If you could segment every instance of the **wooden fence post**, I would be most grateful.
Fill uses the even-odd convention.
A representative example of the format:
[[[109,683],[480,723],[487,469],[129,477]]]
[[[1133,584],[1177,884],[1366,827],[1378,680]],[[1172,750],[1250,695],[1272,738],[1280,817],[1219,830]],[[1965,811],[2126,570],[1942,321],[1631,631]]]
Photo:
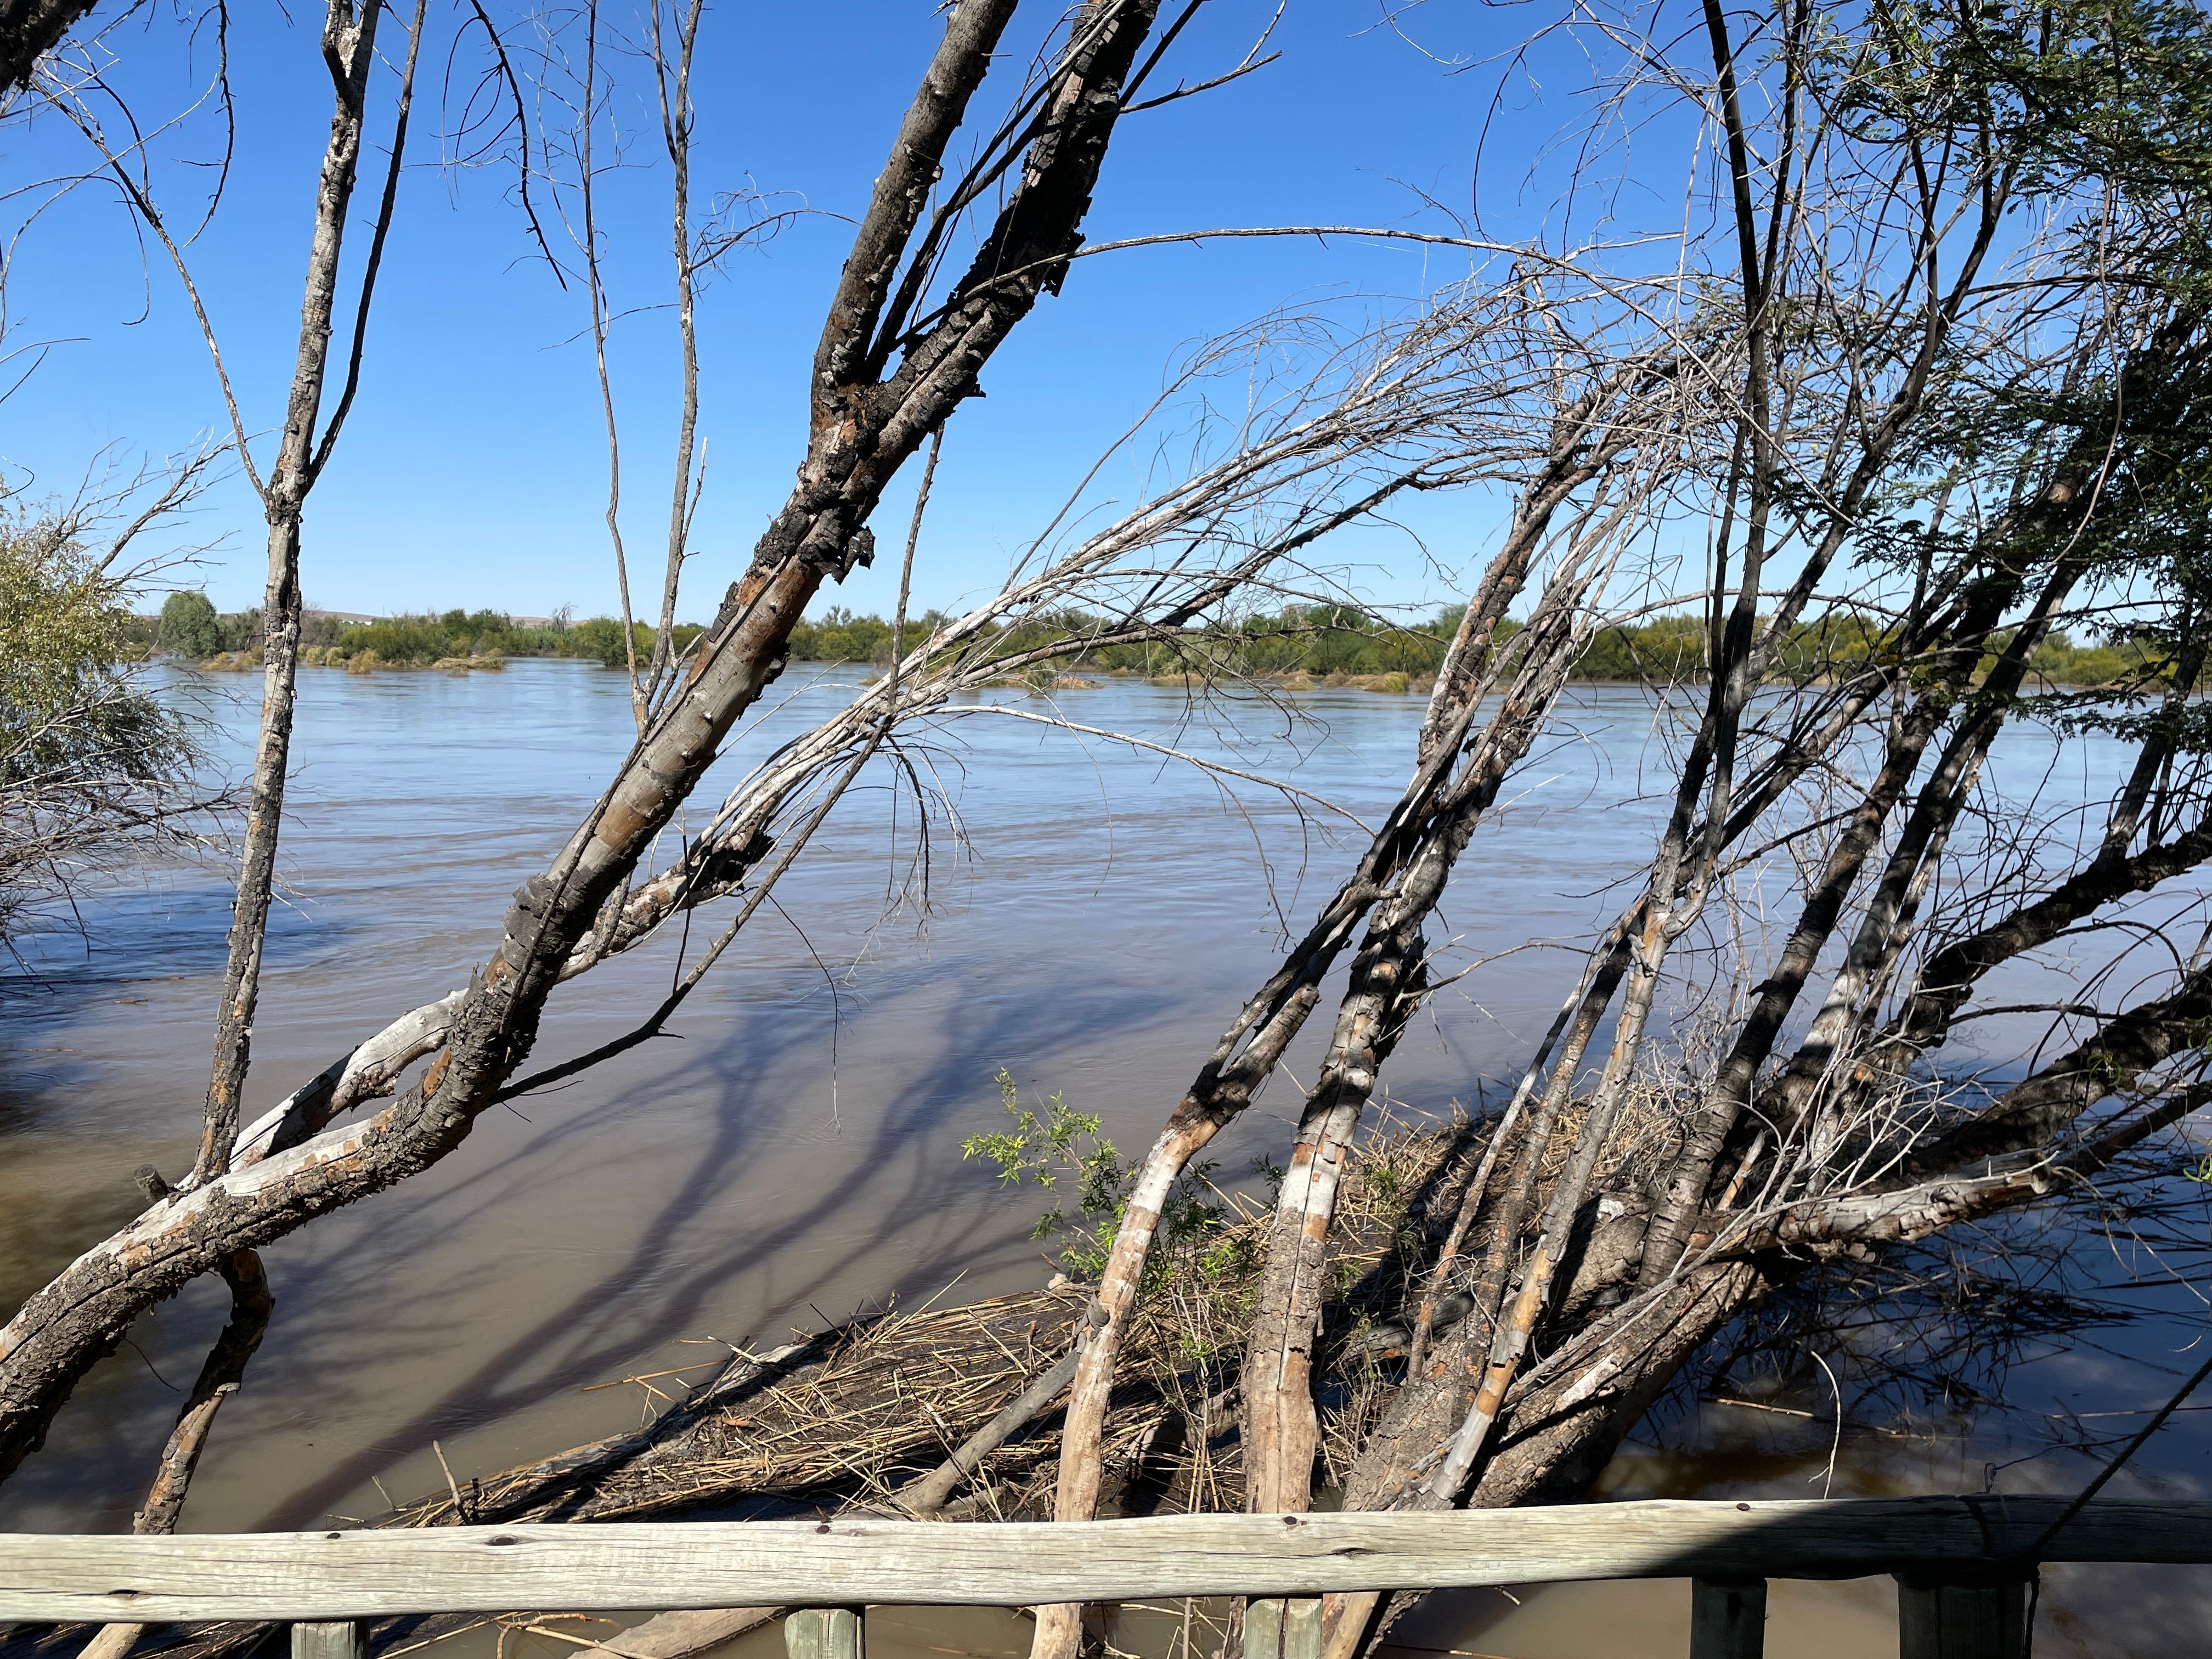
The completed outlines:
[[[2027,1607],[2031,1579],[2014,1571],[1951,1568],[1898,1573],[1900,1659],[2025,1659],[2027,1653]]]
[[[1255,1598],[1247,1604],[1244,1628],[1243,1659],[1320,1659],[1322,1604],[1320,1598]]]
[[[854,1607],[794,1609],[783,1621],[787,1659],[865,1659],[861,1611]]]
[[[1699,1578],[1693,1581],[1690,1659],[1762,1659],[1767,1594],[1765,1579],[1716,1580]]]
[[[366,1649],[362,1639],[362,1626],[355,1621],[338,1622],[295,1623],[291,1627],[291,1659],[362,1659]]]

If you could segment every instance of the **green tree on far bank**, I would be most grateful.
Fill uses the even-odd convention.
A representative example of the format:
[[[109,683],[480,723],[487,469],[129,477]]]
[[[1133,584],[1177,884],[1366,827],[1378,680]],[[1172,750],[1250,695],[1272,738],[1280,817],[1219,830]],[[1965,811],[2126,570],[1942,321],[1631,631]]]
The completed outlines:
[[[223,649],[223,625],[214,606],[204,592],[181,591],[171,594],[164,603],[156,630],[156,645],[165,654],[195,662],[210,658]]]

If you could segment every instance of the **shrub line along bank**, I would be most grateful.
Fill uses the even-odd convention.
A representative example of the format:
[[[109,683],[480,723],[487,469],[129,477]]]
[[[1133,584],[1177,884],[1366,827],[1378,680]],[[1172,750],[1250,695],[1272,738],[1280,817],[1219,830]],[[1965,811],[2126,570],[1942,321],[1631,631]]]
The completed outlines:
[[[1462,613],[1449,607],[1425,623],[1399,627],[1347,606],[1292,605],[1208,636],[1206,663],[1282,681],[1292,690],[1327,684],[1403,693],[1432,678]],[[514,656],[569,657],[619,668],[626,662],[621,623],[607,617],[522,624],[498,611],[453,611],[357,622],[310,611],[302,630],[303,663],[356,669],[433,667],[452,671],[497,667]],[[1635,682],[1702,678],[1706,655],[1706,624],[1695,617],[1659,617],[1650,623],[1600,629],[1571,675],[1582,682]],[[203,594],[172,594],[147,640],[169,655],[219,669],[258,666],[260,611],[218,614]],[[2089,688],[2156,682],[2163,653],[2156,641],[2130,638],[2082,647],[2060,633],[2038,648],[2033,665],[2050,684]],[[1880,647],[1880,629],[1856,617],[1834,616],[1800,625],[1775,663],[1778,677],[1800,678],[1865,663]],[[790,655],[797,660],[888,664],[893,629],[889,621],[836,607],[793,629]],[[1192,677],[1193,659],[1167,643],[1109,646],[1072,659],[1068,667],[1182,683]],[[1003,631],[1003,644],[1014,650],[1091,631],[1095,619],[1072,614],[1030,621]],[[637,656],[650,658],[657,630],[642,622],[633,626]],[[909,621],[909,633],[919,638],[946,617],[933,611]],[[684,623],[673,629],[678,650],[687,648],[703,630]],[[1081,682],[1046,675],[1041,683],[1066,689]]]

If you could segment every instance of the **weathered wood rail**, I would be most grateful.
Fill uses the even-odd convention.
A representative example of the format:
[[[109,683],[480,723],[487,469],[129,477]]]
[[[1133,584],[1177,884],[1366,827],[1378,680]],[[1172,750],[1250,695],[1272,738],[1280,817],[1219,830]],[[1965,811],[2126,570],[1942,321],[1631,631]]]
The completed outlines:
[[[1756,1659],[1762,1652],[1766,1579],[1898,1577],[1903,1659],[2013,1659],[2023,1651],[2028,1586],[2040,1562],[2212,1563],[2212,1502],[2097,1501],[2068,1517],[2061,1498],[1990,1497],[1830,1502],[1655,1502],[1411,1515],[1193,1516],[1075,1523],[942,1524],[853,1517],[817,1522],[479,1527],[229,1535],[0,1535],[0,1621],[158,1623],[246,1620],[292,1623],[295,1659],[359,1659],[361,1620],[383,1615],[561,1607],[611,1611],[783,1605],[790,1659],[860,1659],[866,1605],[1031,1605],[1188,1596],[1249,1596],[1246,1659],[1313,1659],[1320,1650],[1323,1594],[1656,1577],[1693,1578],[1692,1659]]]

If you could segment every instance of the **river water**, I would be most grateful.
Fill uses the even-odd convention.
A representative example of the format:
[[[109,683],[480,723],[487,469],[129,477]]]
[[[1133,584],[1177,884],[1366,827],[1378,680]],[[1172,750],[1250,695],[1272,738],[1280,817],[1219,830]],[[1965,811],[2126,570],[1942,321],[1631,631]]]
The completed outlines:
[[[1002,1294],[1048,1276],[1026,1197],[1009,1200],[958,1146],[1000,1117],[996,1072],[1097,1115],[1125,1152],[1142,1148],[1238,1004],[1348,862],[1343,830],[1258,787],[1150,752],[1014,718],[957,720],[908,757],[955,811],[933,824],[933,880],[915,889],[915,803],[879,779],[849,799],[662,1041],[481,1121],[463,1149],[423,1177],[320,1221],[264,1252],[278,1302],[275,1322],[197,1478],[185,1523],[196,1531],[292,1528],[368,1516],[444,1484],[438,1453],[462,1480],[635,1424],[651,1401],[641,1388],[589,1386],[787,1339],[870,1304]],[[620,677],[570,662],[520,660],[499,674],[302,672],[296,772],[247,1109],[262,1109],[391,1017],[461,984],[493,947],[510,890],[556,849],[628,744],[631,718]],[[78,927],[31,940],[0,989],[0,1301],[14,1304],[139,1206],[130,1171],[190,1164],[222,965],[228,892],[216,868],[158,871],[87,906]],[[1443,994],[1385,1079],[1395,1110],[1444,1114],[1517,1068],[1579,966],[1571,946],[1613,909],[1656,824],[1654,709],[1632,689],[1586,688],[1476,841],[1437,927],[1451,965],[1485,963]],[[2037,1427],[2049,1411],[2137,1413],[2162,1401],[2203,1328],[2202,1298],[2171,1284],[2139,1294],[2145,1318],[2043,1350],[2014,1372],[2005,1411],[1899,1439],[1718,1405],[1615,1460],[1609,1494],[1733,1497],[2075,1488],[2094,1464],[2046,1448]],[[1291,781],[1372,822],[1402,784],[1420,700],[1349,690],[1301,695],[1296,720],[1260,704],[1195,705],[1176,690],[1121,680],[1060,698],[1066,717]],[[42,1452],[0,1492],[0,1528],[121,1530],[222,1308],[206,1285],[150,1314],[78,1393]],[[1441,1597],[1407,1638],[1419,1649],[1543,1659],[1684,1651],[1687,1588],[1632,1583]],[[2053,1570],[2040,1602],[2040,1652],[2149,1655],[2203,1627],[2212,1581],[2179,1570]],[[1893,1592],[1886,1581],[1775,1586],[1772,1653],[1851,1656],[1894,1651]],[[534,1060],[561,1059],[624,1031],[666,990],[680,942],[672,937],[559,993]],[[1991,767],[2021,813],[2057,814],[2108,789],[2120,759],[2094,742],[2020,736]],[[796,665],[720,776],[849,697],[856,675]],[[1218,1149],[1224,1173],[1285,1146],[1321,1030]],[[2185,1413],[2114,1490],[2203,1492],[2212,1439]],[[248,742],[258,679],[179,676],[234,763]],[[1014,1652],[1019,1630],[978,1616],[958,1626],[959,1647]],[[949,1626],[885,1624],[878,1650],[944,1648]],[[1977,1037],[1985,1054],[2018,1038],[1992,1025]],[[988,696],[1032,714],[1049,706],[1011,692]]]

